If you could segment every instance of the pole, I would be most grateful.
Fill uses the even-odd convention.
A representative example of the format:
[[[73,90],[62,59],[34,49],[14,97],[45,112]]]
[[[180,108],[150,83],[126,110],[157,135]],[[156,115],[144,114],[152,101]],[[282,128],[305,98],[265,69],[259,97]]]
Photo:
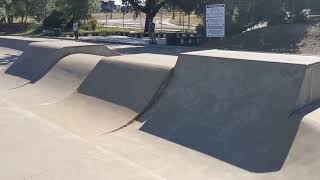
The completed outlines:
[[[142,16],[140,12],[140,25],[142,29]]]
[[[123,13],[123,28],[124,30],[125,22],[124,24],[125,18],[125,13]]]
[[[110,19],[113,19],[113,5],[111,0],[109,1],[111,9],[110,14]]]
[[[161,10],[161,18],[160,16],[161,20],[160,19],[161,26],[161,31],[163,28],[163,10]]]
[[[183,22],[182,27],[183,25],[182,29],[184,32],[185,28],[184,30],[185,26],[185,14],[183,12],[182,16],[183,18]]]
[[[108,26],[108,14],[106,12],[106,29]]]
[[[190,31],[191,16],[190,18],[190,16],[192,15],[188,14],[188,31]]]

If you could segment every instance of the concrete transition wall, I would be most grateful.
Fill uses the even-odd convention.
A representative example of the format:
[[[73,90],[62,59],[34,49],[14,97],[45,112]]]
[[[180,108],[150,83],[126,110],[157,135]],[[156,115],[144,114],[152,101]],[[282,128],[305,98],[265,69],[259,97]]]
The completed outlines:
[[[77,91],[65,99],[57,103],[46,106],[38,107],[34,108],[34,112],[44,116],[53,122],[83,137],[89,138],[94,137],[117,130],[127,125],[143,112],[149,105],[157,94],[163,83],[168,77],[176,62],[177,57],[162,55],[138,54],[140,55],[132,55],[118,56],[105,58],[99,62],[80,86]]]
[[[266,172],[279,170],[282,166],[290,149],[299,126],[300,121],[290,117],[296,110],[319,99],[320,88],[319,84],[320,74],[319,57],[311,57],[253,53],[212,50],[185,54],[179,57],[175,70],[168,86],[163,91],[154,106],[145,113],[139,120],[146,121],[141,130],[204,153],[247,170],[255,172]]]
[[[30,81],[37,81],[43,76],[60,60],[64,57],[69,55],[78,53],[98,55],[101,56],[114,56],[119,54],[114,52],[110,50],[106,47],[102,45],[96,45],[88,43],[83,43],[68,41],[47,41],[45,42],[36,42],[28,44],[26,48],[23,51],[23,53],[17,62],[16,62],[7,69],[6,73],[10,75],[17,76]]]

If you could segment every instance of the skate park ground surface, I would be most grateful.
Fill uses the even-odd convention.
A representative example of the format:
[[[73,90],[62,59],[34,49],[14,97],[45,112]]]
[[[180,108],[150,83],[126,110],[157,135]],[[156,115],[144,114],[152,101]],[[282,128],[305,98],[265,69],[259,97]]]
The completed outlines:
[[[293,99],[293,109],[298,109],[295,113],[301,121],[295,138],[289,153],[281,169],[276,171],[260,173],[251,172],[223,159],[214,157],[201,149],[191,148],[180,139],[177,143],[164,135],[166,127],[158,126],[164,129],[158,133],[153,127],[158,123],[150,124],[147,119],[152,119],[153,111],[162,113],[162,99],[170,98],[174,94],[175,84],[186,72],[180,70],[187,66],[182,63],[177,65],[177,77],[166,82],[176,64],[179,49],[174,49],[168,52],[159,51],[148,53],[141,53],[137,50],[132,50],[129,56],[120,56],[116,53],[104,58],[100,55],[76,53],[63,57],[53,66],[47,70],[46,74],[35,82],[31,82],[18,76],[12,76],[5,73],[11,65],[22,57],[23,50],[30,42],[18,44],[0,47],[0,85],[0,179],[10,180],[15,179],[75,179],[79,180],[94,179],[206,179],[232,180],[257,179],[263,180],[272,179],[284,180],[299,179],[319,180],[320,175],[320,146],[318,142],[320,135],[319,111],[317,103],[301,108],[304,105],[308,104],[317,93],[307,94],[307,101],[296,94],[289,97]],[[165,82],[169,84],[167,93],[163,94],[153,110],[148,111],[149,102]],[[309,57],[300,58],[305,62],[292,62],[295,72],[299,72],[300,64],[307,65],[318,61],[317,58]],[[124,54],[127,47],[114,45],[109,48]],[[29,41],[47,44],[48,39],[26,39]],[[172,102],[167,106],[178,112],[183,110],[175,108],[177,102]],[[160,117],[173,122],[168,113]],[[192,92],[185,91],[185,96],[189,94],[191,100],[199,100],[192,97]],[[193,82],[196,89],[207,86]],[[265,61],[264,57],[252,57],[251,59]],[[250,60],[249,54],[241,54],[246,60]],[[273,103],[278,109],[281,103],[277,101]],[[226,57],[217,51],[214,56]],[[286,132],[288,127],[284,126],[279,128]],[[188,82],[183,82],[179,86],[187,86]],[[231,94],[233,90],[221,89]],[[55,40],[50,40],[49,44],[56,44]],[[181,128],[174,124],[176,132]],[[4,86],[8,82],[12,83],[10,87]],[[101,82],[94,80],[102,76]],[[216,66],[228,67],[223,63]],[[91,90],[93,83],[97,89]],[[199,65],[191,62],[195,68]],[[197,132],[190,132],[186,137]],[[131,121],[138,118],[142,121]],[[294,57],[287,60],[295,61]],[[290,62],[285,63],[291,68]],[[192,52],[190,56],[198,55]],[[285,71],[287,67],[280,66]],[[301,74],[301,81],[305,77]],[[295,88],[290,86],[287,90]],[[317,75],[317,70],[312,73]],[[204,70],[208,67],[200,67]],[[113,88],[107,88],[112,84]],[[204,89],[201,93],[207,93]],[[219,72],[219,68],[214,71]]]

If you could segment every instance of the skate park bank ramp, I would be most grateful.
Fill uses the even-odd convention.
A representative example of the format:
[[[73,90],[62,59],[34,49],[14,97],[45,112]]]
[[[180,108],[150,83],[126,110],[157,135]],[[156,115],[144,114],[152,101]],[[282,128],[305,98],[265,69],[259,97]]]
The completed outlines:
[[[90,54],[104,56],[113,56],[118,54],[108,49],[106,46],[87,43],[82,43],[70,41],[54,41],[50,42],[38,42],[29,44],[27,48],[25,48],[23,53],[18,61],[8,68],[6,72],[8,74],[16,76],[32,81],[38,80],[56,64],[59,60],[68,55],[77,53]]]
[[[99,61],[104,57],[100,56],[86,54],[74,54],[67,56],[60,60],[45,76],[35,83],[30,83],[22,87],[2,92],[0,95],[8,101],[13,103],[23,108],[32,107],[31,106],[52,104],[60,101],[67,97],[75,91],[80,86],[83,81],[94,68]]]
[[[42,78],[56,63],[64,57],[73,54],[79,53],[86,54],[90,54],[102,56],[115,56],[119,54],[110,50],[106,47],[102,45],[97,45],[89,43],[83,43],[68,41],[46,41],[42,42],[36,42],[28,44],[26,48],[24,48],[22,55],[6,70],[1,70],[0,73],[1,78],[0,85],[0,91],[11,89],[23,86],[29,83],[29,82],[33,83],[38,80]]]
[[[39,38],[29,38],[25,37],[11,36],[0,36],[0,47],[3,47],[17,50],[22,51],[31,43],[35,42],[48,41],[57,41],[55,40],[51,40]]]
[[[90,138],[109,133],[122,128],[129,124],[138,116],[145,111],[153,101],[159,91],[170,75],[172,69],[175,65],[177,57],[164,55],[139,54],[137,55],[131,55],[108,57],[100,61],[85,80],[80,86],[77,91],[65,99],[57,103],[41,106],[36,106],[32,108],[33,112],[83,137]]]
[[[299,127],[300,119],[295,116],[296,111],[318,100],[320,96],[320,57],[314,57],[240,52],[212,50],[208,51],[193,52],[181,55],[178,60],[171,79],[168,84],[163,90],[157,101],[139,120],[145,122],[140,130],[196,150],[252,172],[268,172],[280,170],[285,161]]]

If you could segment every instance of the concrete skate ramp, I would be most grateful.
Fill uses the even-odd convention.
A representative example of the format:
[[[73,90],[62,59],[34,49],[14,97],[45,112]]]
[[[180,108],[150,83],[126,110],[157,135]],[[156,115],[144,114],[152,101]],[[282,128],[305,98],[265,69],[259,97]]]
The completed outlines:
[[[1,37],[0,38],[0,47],[4,47],[12,49],[14,49],[22,51],[27,47],[27,45],[33,42],[35,42],[34,40],[26,39],[21,39],[13,38],[5,36]]]
[[[13,76],[9,76],[5,74],[6,69],[15,61],[16,61],[22,52],[17,50],[12,49],[3,47],[0,47],[0,91],[5,89],[5,90],[9,89],[13,87],[18,87],[16,86],[22,85],[26,83],[26,80],[21,80],[23,79],[19,78]]]
[[[175,70],[169,84],[153,107],[140,118],[141,121],[146,121],[141,130],[196,150],[237,166],[255,172],[266,172],[280,170],[287,156],[299,126],[299,120],[294,120],[291,116],[296,110],[318,99],[320,91],[319,81],[320,77],[320,57],[312,57],[268,54],[211,50],[185,54],[179,57]]]
[[[83,137],[92,137],[113,131],[123,127],[136,118],[150,104],[165,80],[167,79],[176,62],[177,57],[161,55],[139,54],[141,55],[131,55],[111,57],[101,60],[79,88],[78,91],[59,103],[40,107],[35,107],[33,111],[67,129]]]
[[[82,43],[70,41],[51,41],[47,42],[38,42],[29,44],[24,50],[24,52],[16,63],[9,67],[6,73],[10,75],[16,76],[30,81],[34,81],[38,80],[48,72],[59,60],[68,55],[77,53],[90,54],[104,56],[113,56],[118,54],[110,50],[106,47],[102,45],[98,45],[87,43]]]
[[[25,108],[31,106],[39,105],[56,103],[69,96],[76,90],[96,65],[103,57],[94,55],[84,54],[73,54],[68,56],[67,56],[61,60],[40,80],[33,84],[27,84],[26,86],[8,91],[3,92],[1,96],[10,102]]]

